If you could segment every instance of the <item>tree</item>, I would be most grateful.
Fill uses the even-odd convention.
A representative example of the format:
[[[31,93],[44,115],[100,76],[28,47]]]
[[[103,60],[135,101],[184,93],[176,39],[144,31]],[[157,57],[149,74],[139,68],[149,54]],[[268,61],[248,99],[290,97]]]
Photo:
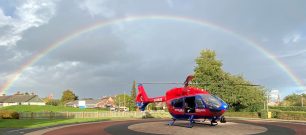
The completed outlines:
[[[56,99],[49,99],[46,103],[46,105],[59,106],[60,104],[60,100]]]
[[[71,101],[78,100],[78,96],[74,95],[76,94],[72,92],[74,91],[72,91],[68,89],[69,90],[65,90],[63,93],[62,97],[61,98],[61,102],[65,104],[66,103]]]
[[[212,94],[218,96],[228,103],[231,109],[237,111],[241,111],[245,110],[250,111],[258,111],[263,106],[264,98],[264,93],[263,88],[259,87],[255,87],[245,86],[252,84],[246,80],[240,75],[232,75],[226,72],[222,68],[222,62],[216,59],[216,53],[211,50],[202,50],[199,57],[195,59],[196,65],[194,72],[194,77],[193,82],[200,83],[204,83],[196,86],[208,90]],[[236,85],[238,84],[247,84],[245,85]]]
[[[95,100],[92,98],[83,98],[80,100]]]
[[[219,88],[218,87],[219,84],[217,83],[223,83],[224,81],[225,74],[223,70],[221,68],[222,64],[221,61],[215,59],[216,55],[217,54],[213,51],[209,50],[203,50],[205,51],[201,51],[200,55],[201,56],[195,59],[197,65],[194,70],[195,74],[194,73],[195,78],[193,80],[194,82],[198,82],[209,83],[212,85],[199,84],[200,87],[209,89],[212,94],[217,94]]]
[[[120,94],[115,97],[115,102],[116,106],[121,107],[129,107],[131,99],[131,97],[127,94]]]
[[[134,79],[132,88],[131,92],[131,94],[130,98],[131,98],[130,102],[130,106],[129,107],[131,111],[135,111],[136,110],[135,106],[136,108],[136,100],[135,102],[136,96],[136,82]]]
[[[306,106],[306,94],[303,94],[299,95],[295,93],[292,94],[288,95],[284,98],[284,99],[282,103],[282,105],[287,106],[301,106],[302,104],[302,100],[303,102],[303,105]],[[303,96],[303,100],[302,99]]]

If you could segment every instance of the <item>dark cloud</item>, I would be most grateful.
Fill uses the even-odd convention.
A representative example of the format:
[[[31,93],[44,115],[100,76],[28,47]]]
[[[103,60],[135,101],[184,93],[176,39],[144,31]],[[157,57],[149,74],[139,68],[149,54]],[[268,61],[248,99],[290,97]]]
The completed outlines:
[[[57,59],[67,61],[78,61],[91,64],[98,65],[104,65],[109,64],[113,62],[120,62],[122,63],[127,62],[132,60],[132,58],[133,54],[128,54],[126,51],[127,45],[117,37],[111,36],[103,36],[103,34],[95,33],[90,33],[92,34],[83,35],[81,36],[77,39],[60,47],[51,54],[51,57],[55,57]]]
[[[224,70],[233,74],[240,74],[252,82],[265,86],[269,89],[278,89],[284,96],[300,87],[272,60],[254,46],[242,41],[236,36],[213,29],[190,23],[171,20],[140,20],[119,23],[99,28],[89,32],[78,35],[47,54],[36,63],[23,72],[21,76],[12,86],[9,92],[20,90],[32,90],[43,96],[52,93],[59,97],[63,89],[73,89],[81,97],[98,97],[126,92],[127,93],[131,88],[133,80],[144,82],[182,82],[188,74],[192,73],[195,65],[194,60],[202,49],[211,49],[216,51],[218,59],[222,61]],[[300,37],[305,37],[304,33],[298,28],[305,28],[305,6],[304,2],[254,1],[194,1],[190,2],[178,1],[125,1],[63,1],[57,4],[56,14],[44,25],[24,31],[23,38],[17,42],[16,46],[9,49],[0,45],[0,55],[3,59],[0,63],[0,74],[8,75],[12,73],[36,54],[53,43],[69,35],[75,31],[91,25],[98,21],[108,21],[116,17],[151,14],[170,14],[206,20],[213,22],[234,32],[255,41],[285,63],[300,79],[305,81],[304,54],[287,57],[282,57],[305,50],[305,40],[297,39],[295,34],[300,34]],[[169,86],[153,86],[147,85],[148,93],[155,96],[162,95]],[[7,13],[9,9],[2,8]]]

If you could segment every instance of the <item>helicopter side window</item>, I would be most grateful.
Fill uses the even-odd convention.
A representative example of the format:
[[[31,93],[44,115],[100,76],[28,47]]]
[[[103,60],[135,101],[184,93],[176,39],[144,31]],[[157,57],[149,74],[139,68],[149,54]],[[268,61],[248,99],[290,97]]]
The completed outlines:
[[[211,95],[205,94],[206,95],[201,95],[204,102],[209,109],[216,109],[220,107],[221,105],[221,101],[219,100],[215,97]]]
[[[195,100],[196,106],[197,108],[201,109],[205,108],[205,105],[204,105],[202,100],[200,96],[197,96]]]
[[[172,101],[172,105],[176,108],[183,108],[183,103],[184,103],[182,98],[178,99],[175,99]]]

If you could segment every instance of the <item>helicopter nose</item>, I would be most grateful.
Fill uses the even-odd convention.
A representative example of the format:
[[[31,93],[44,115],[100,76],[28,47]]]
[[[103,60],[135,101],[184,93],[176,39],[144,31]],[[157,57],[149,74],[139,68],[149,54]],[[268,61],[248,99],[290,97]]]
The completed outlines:
[[[221,107],[222,110],[227,110],[228,109],[228,105],[227,104],[223,104]]]
[[[228,105],[224,105],[224,107],[223,105],[224,109],[228,109]]]

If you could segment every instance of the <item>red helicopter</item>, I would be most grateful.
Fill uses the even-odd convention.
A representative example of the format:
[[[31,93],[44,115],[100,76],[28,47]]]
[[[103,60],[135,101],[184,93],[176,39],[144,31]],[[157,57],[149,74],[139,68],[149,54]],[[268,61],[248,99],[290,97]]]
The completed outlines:
[[[142,84],[153,84],[151,83],[138,83],[138,93],[136,99],[137,105],[140,110],[144,111],[146,107],[149,103],[158,102],[166,102],[167,107],[169,111],[173,118],[169,125],[172,126],[176,120],[189,120],[188,128],[192,128],[194,123],[195,123],[195,119],[199,119],[210,120],[212,126],[218,125],[217,121],[220,121],[222,123],[226,123],[226,119],[223,115],[228,108],[228,104],[218,97],[213,95],[209,94],[206,90],[190,86],[189,85],[190,81],[193,79],[193,75],[189,75],[184,83],[184,87],[174,88],[171,89],[166,92],[165,96],[150,98],[148,97],[144,88]]]

